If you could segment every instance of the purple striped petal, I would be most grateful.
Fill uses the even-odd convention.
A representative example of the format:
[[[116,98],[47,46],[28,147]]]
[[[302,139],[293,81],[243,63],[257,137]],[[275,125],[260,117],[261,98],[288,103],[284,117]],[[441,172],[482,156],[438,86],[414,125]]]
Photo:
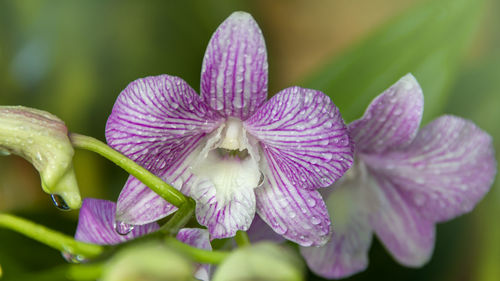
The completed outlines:
[[[320,246],[325,244],[329,238],[330,228],[330,220],[326,206],[321,196],[318,191],[294,187],[281,170],[279,165],[266,153],[267,164],[266,171],[267,178],[263,186],[255,189],[257,208],[257,212],[262,219],[277,233],[290,240],[304,246]]]
[[[219,126],[223,121],[221,116],[203,103],[199,95],[181,78],[165,75],[139,79],[131,83],[122,91],[115,104],[106,126],[106,137],[109,144],[156,175],[180,189],[183,183],[191,177],[186,169],[190,158],[196,149],[203,141],[205,136]],[[141,183],[131,177],[127,182],[118,200],[118,206],[117,219],[130,224],[144,224],[161,218],[169,214],[174,208]]]
[[[233,237],[238,230],[247,231],[255,215],[255,196],[253,188],[240,188],[236,187],[233,191],[227,194],[228,198],[222,198],[217,196],[216,188],[212,182],[208,180],[201,180],[192,187],[191,197],[197,202],[196,207],[196,216],[199,223],[207,227],[210,233],[212,239],[218,239],[222,238]]]
[[[396,83],[372,101],[362,118],[349,124],[349,129],[357,150],[364,153],[381,152],[403,146],[412,141],[416,134],[420,123],[423,111],[423,96],[422,91],[418,83],[411,74],[407,74]]]
[[[374,209],[371,215],[371,223],[374,230],[378,237],[397,261],[406,266],[417,267],[421,266],[429,260],[433,252],[435,237],[435,227],[433,222],[422,216],[418,210],[414,208],[410,199],[401,192],[388,180],[383,177],[377,176],[376,180],[378,184],[370,186],[371,197],[371,203]]]
[[[365,187],[361,185],[359,180],[356,179],[352,180],[345,180],[339,185],[334,186],[332,191],[327,197],[326,201],[332,221],[333,228],[332,237],[328,243],[321,247],[301,247],[300,250],[310,269],[317,274],[326,278],[344,278],[359,272],[365,270],[368,264],[368,252],[370,247],[373,234],[368,218],[369,211],[368,206],[364,200],[362,192]]]
[[[207,230],[196,228],[184,228],[179,231],[176,237],[178,240],[183,242],[194,247],[207,250],[212,250],[209,238],[209,234]],[[210,280],[211,273],[212,267],[208,264],[198,264],[195,271],[194,277],[199,280],[207,281]]]
[[[318,91],[295,87],[291,87],[280,92],[272,98],[244,123],[246,130],[260,141],[266,153],[280,169],[282,174],[287,178],[291,186],[309,189],[328,186],[343,175],[346,170],[352,165],[353,157],[353,147],[348,135],[346,127],[338,109],[327,96]]]
[[[117,204],[117,212],[116,216],[117,220],[134,225],[140,225],[158,220],[170,214],[177,209],[158,195],[148,187],[134,177],[130,175],[127,181],[119,196]],[[179,158],[172,161],[160,159],[156,162],[152,163],[153,167],[148,167],[151,172],[164,180],[185,194],[189,194],[190,187],[194,177],[192,174],[190,167],[197,157],[204,144],[205,139],[192,138],[188,139],[184,142],[184,147],[180,148]],[[166,166],[162,160],[169,161],[172,165]]]
[[[193,139],[199,139],[219,126],[223,121],[219,115],[202,102],[200,97],[187,83],[180,78],[166,75],[161,75],[139,79],[129,84],[118,97],[106,126],[106,137],[108,144],[128,157],[147,168],[153,167],[164,168],[172,166],[188,152],[185,148],[187,144],[191,144]]]
[[[201,82],[201,95],[206,103],[225,116],[233,116],[244,120],[254,112],[265,101],[267,94],[267,74],[268,67],[265,43],[260,28],[250,14],[242,12],[235,12],[220,25],[213,35],[207,47],[202,67]]]
[[[408,197],[410,201],[423,216],[432,221],[438,222],[447,220],[472,210],[477,203],[488,191],[493,182],[496,171],[496,162],[491,137],[471,122],[454,116],[443,116],[430,123],[419,132],[413,143],[403,150],[390,153],[380,156],[366,156],[362,157],[375,173],[384,175]]]
[[[115,222],[115,214],[116,204],[110,201],[89,198],[83,199],[83,202],[80,211],[78,224],[75,236],[75,239],[81,241],[91,243],[104,245],[109,244],[116,244],[124,242],[155,231],[159,229],[159,225],[156,223],[152,223],[134,227],[134,228],[128,235],[119,235],[115,230],[114,224]]]

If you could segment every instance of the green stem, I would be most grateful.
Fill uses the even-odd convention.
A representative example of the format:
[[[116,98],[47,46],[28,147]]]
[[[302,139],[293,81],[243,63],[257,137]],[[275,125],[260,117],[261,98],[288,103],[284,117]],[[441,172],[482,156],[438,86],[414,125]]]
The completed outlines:
[[[142,182],[160,196],[170,203],[177,207],[179,207],[187,201],[187,198],[179,191],[164,181],[133,161],[104,143],[94,138],[74,133],[70,133],[69,137],[74,147],[89,150],[99,154],[113,162],[122,168]]]
[[[248,236],[246,232],[242,231],[237,231],[235,236],[234,238],[236,242],[236,243],[239,247],[243,247],[248,246],[251,244]]]
[[[201,263],[216,264],[220,264],[229,254],[228,252],[220,251],[213,251],[196,248],[184,243],[179,241],[172,237],[167,237],[166,240],[168,246],[176,250],[185,254],[191,258],[195,261]]]
[[[33,280],[42,281],[65,280],[83,281],[87,281],[96,280],[100,278],[102,274],[104,268],[104,264],[97,264],[73,265],[66,265],[60,266],[47,270],[40,272],[32,273],[28,273],[16,276],[16,281],[29,281]]]
[[[100,263],[96,263],[98,264],[75,265],[70,265],[66,272],[66,276],[71,280],[83,281],[84,280],[97,280],[102,274],[104,268],[104,264]]]
[[[192,199],[188,199],[176,212],[168,222],[161,227],[160,232],[165,234],[171,236],[175,237],[180,229],[188,223],[194,213],[195,203]]]
[[[0,227],[3,227],[15,231],[58,250],[66,252],[73,255],[80,255],[86,258],[91,258],[99,256],[103,252],[104,247],[97,245],[78,241],[69,236],[46,227],[18,217],[0,212]]]

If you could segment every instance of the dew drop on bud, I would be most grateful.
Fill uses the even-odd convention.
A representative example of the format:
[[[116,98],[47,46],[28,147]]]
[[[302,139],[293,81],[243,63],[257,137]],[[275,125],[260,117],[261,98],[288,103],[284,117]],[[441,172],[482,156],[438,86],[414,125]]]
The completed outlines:
[[[116,232],[121,235],[126,235],[130,233],[134,228],[134,225],[128,224],[122,221],[116,221],[114,227]]]
[[[54,204],[58,209],[66,211],[71,209],[70,208],[61,196],[56,194],[51,194],[51,198]]]

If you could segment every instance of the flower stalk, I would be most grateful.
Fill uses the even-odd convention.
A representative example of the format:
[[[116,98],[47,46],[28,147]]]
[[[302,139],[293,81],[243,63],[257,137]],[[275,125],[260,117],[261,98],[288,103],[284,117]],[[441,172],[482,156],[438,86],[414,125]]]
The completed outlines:
[[[195,203],[193,199],[188,199],[175,213],[170,220],[161,227],[160,232],[165,234],[171,236],[175,237],[180,229],[185,226],[192,217],[194,213],[195,207]]]
[[[238,231],[235,236],[234,238],[236,243],[239,247],[243,247],[248,246],[251,244],[248,236],[247,233],[242,231]]]
[[[16,216],[4,213],[0,213],[0,227],[1,227],[15,231],[58,250],[74,255],[80,255],[86,258],[91,258],[99,256],[103,252],[104,248],[103,246],[81,242],[76,240],[71,237],[59,232]]]
[[[212,264],[220,264],[225,258],[229,256],[229,253],[224,251],[206,250],[194,247],[184,243],[180,241],[173,237],[167,237],[166,240],[167,245],[172,248],[188,256],[197,262],[201,263]]]
[[[104,143],[94,138],[74,133],[70,133],[70,139],[74,147],[89,150],[99,154],[119,166],[142,182],[164,199],[177,207],[181,207],[188,199],[179,191],[164,181],[133,161]]]

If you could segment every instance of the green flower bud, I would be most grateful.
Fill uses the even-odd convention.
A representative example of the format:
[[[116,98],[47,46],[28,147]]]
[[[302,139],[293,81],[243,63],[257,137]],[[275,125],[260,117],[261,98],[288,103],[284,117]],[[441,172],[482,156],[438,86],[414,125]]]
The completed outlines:
[[[264,242],[247,247],[239,248],[230,255],[218,268],[213,277],[212,281],[239,281],[258,280],[281,281],[297,281],[304,280],[303,271],[304,267],[302,262],[296,253],[287,248],[267,242]]]
[[[161,243],[150,243],[130,246],[119,252],[110,260],[103,273],[101,280],[104,281],[157,281],[170,280],[174,281],[193,280],[193,266],[191,262],[183,256],[173,251]]]
[[[73,148],[68,137],[68,132],[64,122],[57,117],[47,112],[35,109],[19,106],[0,106],[0,154],[17,154],[33,164],[40,174],[42,187],[45,192],[53,195],[54,202],[62,209],[73,208],[79,208],[81,205],[81,199],[73,168],[72,160],[74,153]]]

